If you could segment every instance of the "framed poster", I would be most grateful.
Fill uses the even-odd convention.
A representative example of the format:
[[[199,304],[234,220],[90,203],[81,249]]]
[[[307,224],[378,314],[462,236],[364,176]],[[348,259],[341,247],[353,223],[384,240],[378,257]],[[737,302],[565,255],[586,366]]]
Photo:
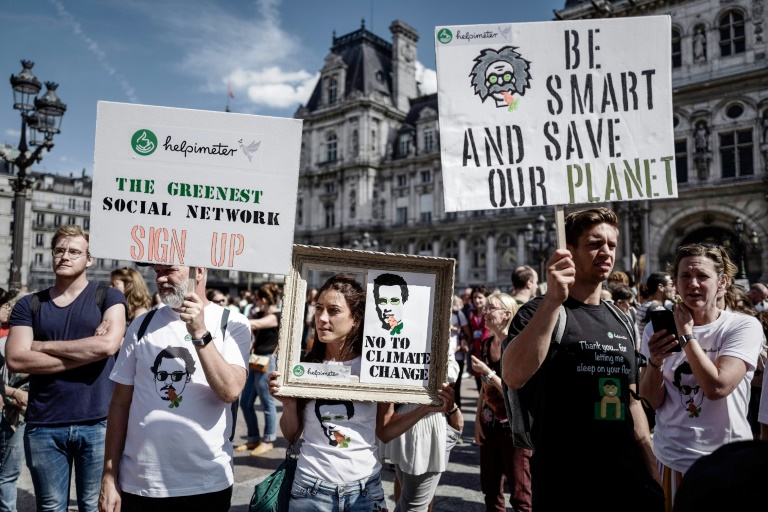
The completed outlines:
[[[455,259],[428,257],[298,245],[294,245],[292,267],[286,279],[277,365],[281,381],[280,395],[312,399],[316,398],[425,404],[439,404],[438,391],[446,380],[451,307]],[[326,279],[340,273],[351,275],[365,288],[366,298],[362,335],[363,341],[359,367],[340,366],[317,361],[307,361],[303,356],[301,344],[307,290],[312,287],[321,288]]]

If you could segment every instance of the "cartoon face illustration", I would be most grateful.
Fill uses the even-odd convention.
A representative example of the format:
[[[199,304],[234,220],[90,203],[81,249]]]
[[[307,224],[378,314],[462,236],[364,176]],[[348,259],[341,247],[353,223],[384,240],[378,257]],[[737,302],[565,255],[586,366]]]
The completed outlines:
[[[399,334],[402,329],[403,311],[403,305],[408,299],[408,291],[407,284],[402,277],[394,274],[380,274],[374,281],[374,296],[377,314],[381,322],[381,327],[393,334]]]
[[[525,91],[529,86],[530,75],[528,70],[530,62],[522,58],[515,47],[508,46],[499,50],[487,49],[481,51],[480,55],[474,59],[475,64],[470,74],[472,84],[476,93],[484,103],[489,96],[493,98],[497,108],[508,107],[509,111],[516,110],[519,100],[514,98],[514,94],[524,95]]]
[[[325,400],[318,399],[315,403],[315,413],[322,426],[325,435],[329,440],[330,446],[345,448],[349,447],[350,438],[344,435],[340,430],[339,423],[351,419],[354,415],[354,405],[351,401]]]
[[[689,363],[686,361],[681,364],[675,369],[673,385],[678,389],[681,403],[688,412],[690,418],[698,417],[701,412],[701,406],[704,396],[693,376]]]
[[[600,419],[604,419],[608,418],[609,410],[613,408],[613,419],[620,419],[622,411],[621,408],[621,401],[619,397],[619,386],[613,379],[605,379],[602,383],[602,389],[603,395],[600,402]]]
[[[182,394],[187,384],[191,379],[191,375],[195,373],[196,365],[194,359],[187,349],[183,347],[173,347],[169,346],[156,355],[154,365],[150,369],[154,375],[156,391],[162,400],[170,402],[169,408],[178,407],[182,399]]]

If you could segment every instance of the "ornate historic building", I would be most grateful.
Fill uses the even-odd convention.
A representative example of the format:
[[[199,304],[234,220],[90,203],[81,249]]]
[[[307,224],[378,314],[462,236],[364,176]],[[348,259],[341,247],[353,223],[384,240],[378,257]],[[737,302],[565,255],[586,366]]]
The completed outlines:
[[[318,83],[309,102],[295,113],[304,123],[295,239],[297,243],[457,258],[456,289],[479,284],[509,289],[513,267],[526,263],[538,268],[541,258],[553,248],[529,243],[532,224],[542,226],[533,232],[534,239],[547,240],[547,225],[553,221],[552,207],[444,213],[436,95],[421,95],[416,78],[416,31],[400,20],[391,24],[391,43],[362,28],[341,37],[334,37]],[[672,17],[673,96],[675,145],[679,198],[672,200],[613,203],[606,205],[618,212],[623,225],[616,269],[629,270],[642,254],[646,256],[645,274],[665,267],[678,245],[694,241],[711,241],[729,245],[751,281],[768,279],[768,177],[768,63],[763,35],[763,0],[566,0],[563,10],[554,12],[558,20],[668,14]],[[541,214],[547,221],[536,222]]]

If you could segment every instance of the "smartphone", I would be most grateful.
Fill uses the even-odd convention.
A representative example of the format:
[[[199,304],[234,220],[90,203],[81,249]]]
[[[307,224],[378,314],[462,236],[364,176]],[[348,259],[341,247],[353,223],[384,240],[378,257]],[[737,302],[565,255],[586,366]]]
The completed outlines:
[[[667,331],[665,335],[674,334],[676,339],[678,338],[674,316],[673,312],[665,308],[666,309],[653,310],[650,315],[651,317],[651,323],[655,333],[663,329]],[[668,352],[680,352],[681,348],[679,344],[675,344]]]

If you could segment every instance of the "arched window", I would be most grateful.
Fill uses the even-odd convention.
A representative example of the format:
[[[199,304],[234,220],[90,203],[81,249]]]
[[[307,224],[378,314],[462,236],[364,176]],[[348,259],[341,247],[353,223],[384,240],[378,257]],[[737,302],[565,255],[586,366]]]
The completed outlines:
[[[338,140],[336,134],[332,132],[327,136],[326,141],[326,161],[336,161],[338,154]]]
[[[499,266],[504,267],[517,267],[517,255],[516,240],[512,235],[504,234],[498,238],[497,246]]]
[[[672,28],[671,44],[672,68],[678,68],[682,66],[681,34],[680,30],[677,28]]]
[[[457,262],[456,266],[458,269],[458,260],[459,256],[458,243],[454,240],[449,240],[442,244],[442,252],[445,258],[454,258]]]
[[[431,128],[427,128],[424,132],[424,148],[425,152],[431,152],[434,146],[434,133]]]
[[[480,268],[485,267],[486,263],[486,244],[484,239],[477,238],[473,241],[471,250],[472,262],[472,268]]]
[[[425,241],[419,244],[418,252],[418,255],[425,256],[431,256],[433,255],[431,242],[427,241]]]
[[[719,31],[721,55],[723,57],[745,52],[746,41],[745,38],[745,28],[744,15],[738,11],[733,10],[727,12],[720,18],[719,27]]]
[[[325,228],[333,228],[335,225],[335,207],[334,203],[329,203],[325,205]]]
[[[399,154],[402,158],[408,156],[410,149],[411,138],[409,134],[404,134],[400,136],[399,143],[400,145],[399,150]]]
[[[331,105],[335,104],[338,100],[338,80],[334,77],[330,77],[328,80],[328,104]]]

